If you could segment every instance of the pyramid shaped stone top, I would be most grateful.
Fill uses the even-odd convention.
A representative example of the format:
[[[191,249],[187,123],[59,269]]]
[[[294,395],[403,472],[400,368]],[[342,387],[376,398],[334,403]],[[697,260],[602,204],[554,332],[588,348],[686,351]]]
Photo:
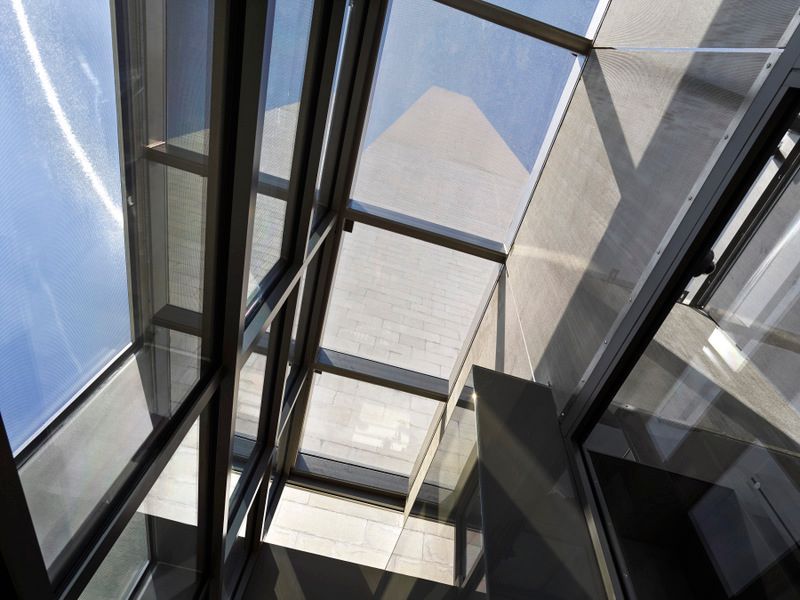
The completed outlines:
[[[434,86],[427,91],[403,114],[364,150],[361,157],[353,194],[356,199],[492,239],[504,240],[528,177],[528,172],[484,114],[471,98]]]

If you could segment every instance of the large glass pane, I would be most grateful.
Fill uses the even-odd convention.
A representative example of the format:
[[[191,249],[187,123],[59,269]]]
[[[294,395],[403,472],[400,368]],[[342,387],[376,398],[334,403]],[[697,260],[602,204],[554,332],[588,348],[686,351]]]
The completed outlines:
[[[800,7],[798,0],[769,0],[753,1],[731,0],[707,0],[700,2],[689,0],[676,0],[654,3],[648,0],[612,0],[597,37],[597,45],[602,47],[723,48],[774,48],[785,44],[787,28]]]
[[[586,442],[631,584],[637,595],[655,598],[790,598],[800,594],[799,560],[800,512],[800,347],[800,176],[788,174],[788,184],[764,219],[757,219],[751,236],[732,265],[710,276],[718,285],[703,309],[676,303]]]
[[[529,179],[566,84],[578,59],[569,52],[430,0],[398,0],[392,4],[384,38],[356,177],[351,194],[354,199],[489,239],[505,242],[521,209],[529,199]]]
[[[164,55],[150,55],[148,78],[148,88],[153,95],[162,90],[163,98],[156,101],[159,109],[148,115],[151,136],[183,149],[203,154],[208,154],[210,88],[211,4],[210,0],[171,0],[167,2],[159,0],[144,0],[143,5],[148,15],[147,44],[157,48],[164,44]]]
[[[570,105],[508,260],[509,279],[517,299],[525,339],[537,381],[551,383],[559,408],[567,402],[616,319],[623,310],[672,223],[688,205],[687,201],[704,177],[706,166],[713,163],[741,109],[747,106],[770,55],[765,53],[628,51],[598,50],[591,56]]]
[[[0,154],[0,248],[3,262],[0,289],[0,406],[12,448],[17,451],[43,427],[107,364],[131,343],[131,316],[129,311],[122,184],[120,174],[117,99],[109,4],[28,2],[14,0],[0,7],[0,127],[4,141]]]
[[[6,332],[0,345],[0,408],[9,430],[25,495],[47,566],[54,576],[65,566],[99,521],[141,463],[148,447],[192,393],[209,363],[202,357],[205,303],[206,187],[203,162],[184,152],[182,168],[168,167],[154,142],[205,135],[207,108],[203,102],[209,66],[179,42],[190,33],[164,44],[164,31],[208,29],[209,5],[145,1],[126,6],[125,18],[109,10],[123,10],[118,4],[13,2],[0,12],[0,43],[3,53],[0,125],[13,142],[0,161],[6,169],[0,179],[0,247],[4,252],[4,283],[0,287],[0,323]],[[210,56],[208,34],[192,40]],[[116,53],[117,43],[137,51]],[[164,83],[167,66],[174,76]],[[204,150],[194,137],[195,151]]]
[[[129,597],[136,585],[143,597],[166,598],[189,597],[199,580],[197,569],[197,526],[199,451],[199,421],[193,425],[142,503],[81,594],[81,600],[100,600]]]
[[[229,497],[233,495],[235,489],[241,473],[255,453],[262,410],[262,399],[267,363],[266,355],[254,350],[240,370],[238,393],[233,405],[234,419],[234,429],[232,461],[227,486],[227,492]]]
[[[268,66],[268,82],[261,149],[261,172],[288,181],[290,175],[307,53],[314,0],[276,0],[273,33]]]
[[[492,4],[511,10],[525,16],[548,23],[557,27],[583,36],[592,37],[593,32],[589,31],[589,27],[599,3],[602,7],[608,2],[596,0],[561,0],[557,2],[553,2],[530,0],[490,0]]]
[[[443,378],[449,377],[481,306],[497,274],[498,266],[485,260],[403,236],[355,223],[353,232],[344,236],[321,344],[325,347]]]
[[[259,176],[253,232],[248,290],[248,302],[253,302],[272,281],[269,276],[278,272],[280,258],[288,258],[288,249],[284,248],[283,234],[287,210],[287,202],[302,89],[304,78],[313,4],[313,0],[278,0],[274,7],[274,21],[267,31],[271,44],[266,45],[261,77],[267,80],[262,137],[260,141]]]
[[[302,453],[323,457],[350,465],[355,465],[408,477],[413,467],[438,406],[438,402],[403,392],[329,374],[323,373],[315,378],[304,423],[300,447]]]
[[[256,198],[256,207],[254,219],[249,278],[248,279],[248,301],[253,301],[259,289],[259,285],[279,263],[282,255],[282,250],[284,223],[286,211],[286,202],[270,196],[258,194]]]

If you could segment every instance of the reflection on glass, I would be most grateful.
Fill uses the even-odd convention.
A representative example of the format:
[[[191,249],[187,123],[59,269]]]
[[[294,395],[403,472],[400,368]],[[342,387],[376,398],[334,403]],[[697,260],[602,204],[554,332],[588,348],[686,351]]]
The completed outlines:
[[[262,408],[262,398],[266,369],[267,355],[254,351],[242,367],[240,371],[238,392],[233,408],[235,416],[232,461],[227,487],[229,498],[233,493],[242,471],[250,460],[255,451]]]
[[[154,218],[151,223],[151,235],[160,236],[167,249],[167,296],[163,302],[176,306],[198,312],[202,311],[203,296],[204,250],[207,178],[152,162],[149,169],[150,202],[163,220]]]
[[[323,167],[328,151],[329,139],[335,100],[340,78],[342,57],[344,52],[347,33],[349,26],[352,3],[348,2],[345,9],[334,70],[331,95],[327,111],[320,158],[320,162],[315,185],[315,203],[312,218],[312,230],[319,224],[327,212],[329,199],[326,195],[320,195]]]
[[[263,290],[270,283],[264,279],[275,270],[284,254],[283,249],[283,237],[294,148],[313,6],[313,0],[278,0],[275,4],[274,22],[270,31],[271,47],[265,48],[265,59],[262,65],[262,77],[267,79],[262,137],[260,141],[259,180],[253,231],[248,288],[248,303],[254,302]]]
[[[114,58],[108,2],[92,8],[81,3],[60,4],[55,11],[49,2],[13,0],[2,5],[0,23],[0,128],[5,142],[0,149],[0,249],[3,264],[0,294],[0,406],[12,449],[17,452],[45,425],[107,364],[131,343],[122,189],[120,174]]]
[[[497,274],[497,265],[479,258],[356,223],[353,232],[344,235],[321,345],[327,348],[443,378],[449,377],[487,291]]]
[[[791,597],[800,593],[796,564],[800,557],[800,392],[800,287],[800,177],[793,175],[765,218],[759,218],[743,249],[730,267],[708,276],[717,279],[715,291],[702,308],[676,303],[587,442],[616,536],[636,594],[649,597],[758,598]]]
[[[288,181],[290,175],[309,38],[313,4],[313,0],[277,0],[275,4],[275,14],[268,68],[268,82],[261,148],[261,172]]]
[[[199,426],[195,423],[161,473],[139,508],[114,544],[80,596],[81,600],[105,600],[109,598],[127,598],[135,586],[144,591],[143,596],[170,597],[178,590],[185,590],[194,586],[197,580],[197,513],[199,452]]]
[[[197,530],[199,451],[199,420],[191,428],[160,475],[144,500],[80,596],[81,600],[99,600],[128,597],[134,586],[143,591],[142,597],[173,597],[177,590],[188,591],[197,584]]]
[[[569,52],[430,0],[405,0],[392,3],[379,63],[358,170],[351,195],[354,199],[504,243],[519,210],[529,200],[528,179],[576,58]]]
[[[256,207],[253,226],[253,231],[248,284],[248,302],[252,302],[255,298],[261,282],[274,268],[281,260],[284,224],[286,213],[286,202],[264,194],[258,194],[256,200]]]
[[[429,428],[438,402],[403,392],[324,373],[315,378],[312,389],[300,444],[301,452],[390,473],[408,476],[413,466]]]
[[[148,546],[147,515],[137,511],[133,516],[80,595],[80,600],[105,600],[111,598],[126,598],[130,596],[140,577],[149,564],[150,559]]]
[[[147,21],[147,44],[157,48],[165,43],[164,54],[157,59],[151,54],[148,61],[149,72],[148,93],[154,97],[160,90],[164,98],[151,100],[151,107],[158,106],[158,110],[153,111],[148,116],[150,136],[178,147],[207,155],[209,138],[211,61],[211,22],[212,2],[208,0],[171,0],[167,2],[155,0],[144,0],[145,10],[153,13]],[[163,82],[156,83],[160,78]]]

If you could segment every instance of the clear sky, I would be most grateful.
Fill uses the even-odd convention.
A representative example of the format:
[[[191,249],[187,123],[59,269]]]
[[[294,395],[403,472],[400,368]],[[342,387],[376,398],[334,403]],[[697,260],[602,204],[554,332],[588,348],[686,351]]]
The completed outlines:
[[[122,215],[123,208],[110,11],[108,0],[0,0],[0,129],[3,141],[0,159],[0,252],[3,258],[0,281],[0,408],[13,448],[20,446],[131,340]],[[575,58],[568,52],[500,28],[428,0],[395,0],[383,49],[367,134],[369,144],[434,84],[471,97],[526,167],[530,168]],[[169,136],[186,134],[207,127],[208,44],[208,1],[177,0],[170,3],[167,71],[172,95],[167,108]],[[306,36],[313,3],[309,0],[279,0],[277,11],[267,109],[299,101]],[[497,3],[583,34],[597,1],[505,0]]]

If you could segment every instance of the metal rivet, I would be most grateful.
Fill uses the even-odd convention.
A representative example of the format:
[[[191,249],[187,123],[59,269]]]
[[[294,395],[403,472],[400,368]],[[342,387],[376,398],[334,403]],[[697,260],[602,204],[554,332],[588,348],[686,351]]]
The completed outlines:
[[[727,135],[726,133],[723,138],[725,140],[727,140],[729,137],[728,133]]]
[[[771,68],[772,64],[773,63],[768,62],[766,65],[767,70],[768,69]]]
[[[689,197],[688,195],[687,201],[690,202],[695,198],[691,195]]]

